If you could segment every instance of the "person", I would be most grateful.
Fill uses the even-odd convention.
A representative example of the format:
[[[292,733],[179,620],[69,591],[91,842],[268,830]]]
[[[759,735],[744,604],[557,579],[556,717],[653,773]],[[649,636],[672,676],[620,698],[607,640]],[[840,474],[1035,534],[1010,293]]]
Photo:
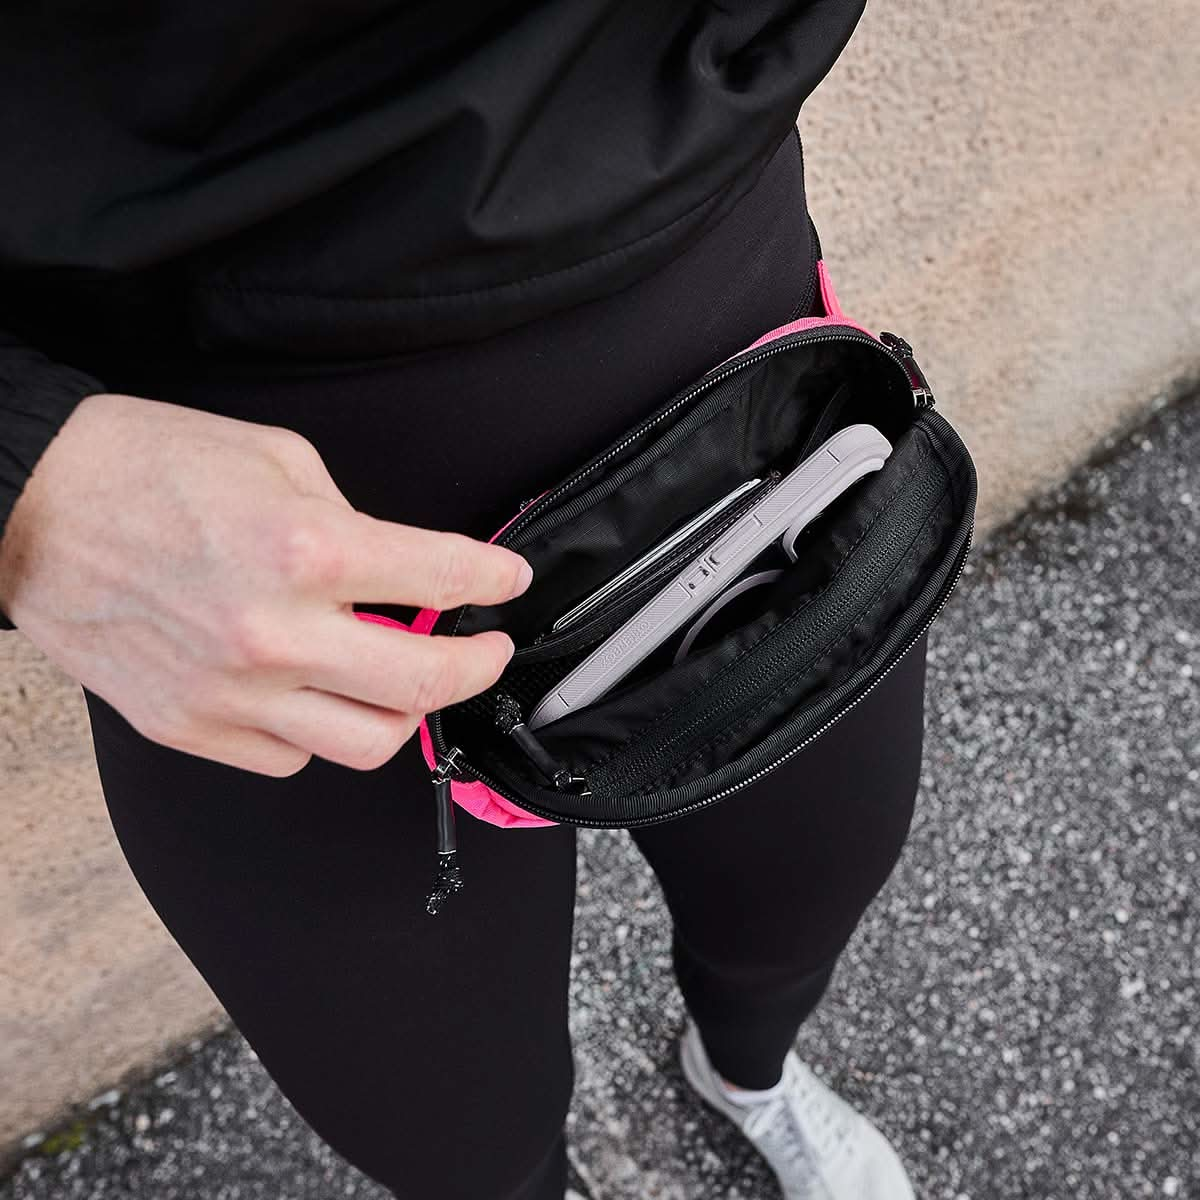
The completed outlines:
[[[0,143],[6,184],[0,232],[0,611],[83,688],[108,815],[138,884],[292,1104],[335,1150],[402,1199],[562,1200],[567,1170],[564,1119],[574,1079],[566,999],[573,916],[576,832],[569,825],[516,831],[459,820],[472,883],[437,919],[424,913],[433,812],[415,730],[423,714],[488,688],[514,649],[504,633],[428,638],[354,618],[362,610],[405,619],[422,606],[500,603],[530,583],[523,558],[486,540],[512,512],[713,365],[780,323],[815,311],[816,230],[807,211],[798,112],[853,34],[864,0],[747,0],[736,5],[486,0],[450,8],[425,3],[132,0],[97,11],[63,3],[11,6],[0,19]],[[792,1048],[859,920],[897,861],[912,815],[921,755],[924,643],[823,737],[730,802],[630,834],[657,876],[672,920],[674,971],[689,1014],[679,1047],[685,1078],[765,1155],[788,1197],[898,1200],[913,1193],[897,1154],[876,1127],[817,1079]]]

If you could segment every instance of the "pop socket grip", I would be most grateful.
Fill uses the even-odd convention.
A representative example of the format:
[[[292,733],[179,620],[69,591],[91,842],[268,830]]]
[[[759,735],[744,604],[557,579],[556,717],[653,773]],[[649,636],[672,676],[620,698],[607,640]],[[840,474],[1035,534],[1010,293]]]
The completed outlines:
[[[688,630],[673,658],[673,663],[677,663],[689,653],[698,636],[713,619],[734,600],[757,587],[771,583],[783,574],[783,569],[777,568],[754,573],[740,580],[719,596],[700,616]]]

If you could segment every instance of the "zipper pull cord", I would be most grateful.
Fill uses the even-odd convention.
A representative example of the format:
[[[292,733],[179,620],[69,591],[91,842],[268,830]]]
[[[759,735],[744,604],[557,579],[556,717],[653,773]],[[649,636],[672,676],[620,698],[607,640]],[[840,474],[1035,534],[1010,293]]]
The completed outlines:
[[[922,370],[915,359],[912,346],[903,338],[891,332],[880,331],[879,340],[886,345],[902,360],[909,375],[915,402],[919,407],[928,409],[934,407],[936,401],[932,390]]]
[[[513,740],[539,771],[557,790],[586,794],[589,790],[584,777],[575,775],[550,753],[524,722],[523,715],[519,703],[510,695],[501,691],[496,698],[495,722],[498,729]]]
[[[439,756],[438,765],[432,774],[436,802],[438,863],[434,882],[426,901],[426,912],[435,916],[450,896],[462,889],[464,885],[457,857],[457,849],[454,804],[451,793],[450,776],[458,773],[457,759],[461,752],[458,747],[453,747],[446,756]]]

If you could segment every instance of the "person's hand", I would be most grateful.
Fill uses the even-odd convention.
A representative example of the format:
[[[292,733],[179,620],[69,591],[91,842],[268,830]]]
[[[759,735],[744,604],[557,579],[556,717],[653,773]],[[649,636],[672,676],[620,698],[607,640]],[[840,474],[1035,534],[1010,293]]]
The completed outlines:
[[[357,618],[353,602],[445,608],[504,602],[529,586],[526,560],[504,548],[453,533],[424,530],[377,519],[355,510],[337,488],[312,444],[292,431],[133,396],[97,393],[82,400],[46,448],[13,509],[0,544],[0,608],[55,664],[114,707],[144,736],[166,746],[266,775],[287,777],[303,768],[313,754],[356,769],[372,770],[391,758],[428,712],[478,693],[496,681],[514,650],[511,639],[499,630],[456,638],[414,634]]]

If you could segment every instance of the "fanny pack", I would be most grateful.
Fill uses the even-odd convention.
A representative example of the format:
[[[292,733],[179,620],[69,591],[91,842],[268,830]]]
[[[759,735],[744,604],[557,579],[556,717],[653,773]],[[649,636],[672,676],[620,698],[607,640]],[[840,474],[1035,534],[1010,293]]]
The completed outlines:
[[[483,693],[426,715],[418,732],[437,798],[438,870],[426,907],[433,914],[463,883],[454,837],[454,804],[488,823],[512,829],[567,823],[595,827],[632,827],[671,820],[735,795],[808,746],[875,687],[923,636],[956,586],[971,545],[977,488],[974,464],[960,437],[941,414],[909,343],[892,333],[875,334],[843,313],[821,257],[816,265],[822,312],[772,329],[715,366],[570,475],[525,505],[490,540],[522,554],[533,566],[533,581],[524,594],[502,605],[421,611],[409,626],[369,611],[355,615],[416,633],[461,636],[500,627],[517,647],[498,682]],[[524,722],[538,701],[698,554],[715,530],[707,526],[637,581],[561,632],[551,628],[561,616],[697,514],[752,478],[790,469],[833,432],[857,421],[875,426],[893,446],[883,466],[842,493],[799,537],[794,562],[741,600],[736,622],[678,661],[651,660],[599,699],[532,732]]]

